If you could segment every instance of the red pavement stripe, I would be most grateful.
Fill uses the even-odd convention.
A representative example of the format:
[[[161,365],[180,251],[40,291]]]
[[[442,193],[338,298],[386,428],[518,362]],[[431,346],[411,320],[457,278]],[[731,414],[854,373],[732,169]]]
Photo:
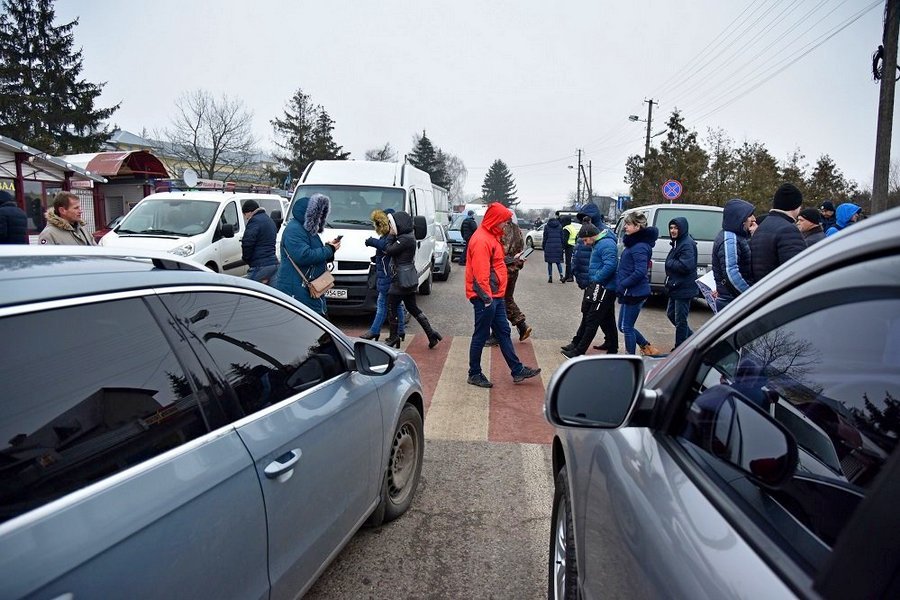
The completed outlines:
[[[553,431],[543,416],[543,408],[545,392],[540,375],[518,384],[514,384],[508,367],[503,357],[499,347],[492,347],[490,380],[494,385],[490,393],[490,403],[488,437],[490,441],[505,442],[548,444],[552,441]],[[524,365],[534,368],[538,365],[531,343],[520,343],[514,335],[514,349]]]
[[[426,415],[448,356],[453,337],[445,334],[442,340],[433,348],[429,350],[427,335],[417,332],[406,348],[406,352],[416,361],[419,371],[425,397],[424,402]]]

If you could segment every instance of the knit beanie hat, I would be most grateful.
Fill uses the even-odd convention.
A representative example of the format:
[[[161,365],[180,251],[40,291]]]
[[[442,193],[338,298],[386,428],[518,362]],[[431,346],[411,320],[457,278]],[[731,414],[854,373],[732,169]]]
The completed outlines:
[[[590,223],[584,223],[581,227],[578,233],[578,238],[591,238],[599,235],[600,231],[597,227]]]
[[[791,211],[799,208],[802,204],[803,199],[802,194],[797,187],[790,183],[783,183],[775,193],[772,206],[776,209],[784,211]]]
[[[817,224],[821,224],[821,215],[817,209],[811,208],[806,208],[800,211],[799,216],[812,223]]]
[[[0,190],[0,204],[3,204],[7,202],[13,202],[14,200],[13,196],[8,192],[4,190]]]
[[[835,207],[832,201],[828,200],[827,200],[821,203],[820,210],[825,210],[833,212],[835,211]]]

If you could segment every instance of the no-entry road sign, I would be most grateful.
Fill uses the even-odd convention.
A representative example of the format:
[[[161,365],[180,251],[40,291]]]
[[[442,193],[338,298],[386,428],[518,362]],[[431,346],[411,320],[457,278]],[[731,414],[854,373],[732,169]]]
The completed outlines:
[[[679,198],[682,194],[683,188],[681,182],[673,179],[670,179],[663,184],[661,189],[664,197],[671,202]]]

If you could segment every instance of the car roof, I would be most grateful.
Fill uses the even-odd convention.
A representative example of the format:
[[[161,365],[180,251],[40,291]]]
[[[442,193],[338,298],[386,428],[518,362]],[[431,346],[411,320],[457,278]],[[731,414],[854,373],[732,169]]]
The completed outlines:
[[[139,252],[99,247],[59,246],[0,246],[0,308],[39,302],[137,289],[196,284],[240,286],[252,289],[256,287],[252,282],[228,275],[217,274],[203,266],[169,254],[141,250]],[[272,294],[272,288],[266,288]]]
[[[659,209],[663,208],[667,209],[686,210],[704,210],[723,211],[723,207],[712,205],[678,203],[660,203],[640,206],[628,209],[622,212],[620,216],[632,212],[651,209]]]
[[[268,199],[287,200],[276,194],[215,191],[178,191],[176,192],[165,192],[155,193],[145,197],[141,200],[199,200],[223,203],[231,200],[240,201],[251,199]]]

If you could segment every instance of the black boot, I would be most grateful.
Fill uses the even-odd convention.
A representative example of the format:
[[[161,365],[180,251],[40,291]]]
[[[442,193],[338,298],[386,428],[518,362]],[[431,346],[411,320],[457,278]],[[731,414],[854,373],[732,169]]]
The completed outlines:
[[[378,341],[380,334],[380,333],[373,334],[369,331],[367,331],[359,336],[362,339]]]
[[[422,328],[428,337],[429,343],[429,349],[433,348],[442,340],[442,336],[431,327],[430,323],[424,313],[420,313],[416,318]]]
[[[390,347],[399,348],[401,339],[398,333],[398,328],[399,324],[398,320],[391,320],[389,326],[389,337],[385,340],[385,344]]]

